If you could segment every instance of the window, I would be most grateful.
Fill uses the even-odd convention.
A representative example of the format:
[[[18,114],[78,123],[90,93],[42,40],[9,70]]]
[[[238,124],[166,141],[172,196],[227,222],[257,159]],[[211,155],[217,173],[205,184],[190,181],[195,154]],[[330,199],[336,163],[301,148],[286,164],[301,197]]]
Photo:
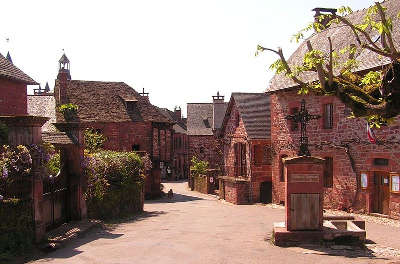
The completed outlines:
[[[283,159],[289,156],[285,155],[281,155],[280,158],[280,165],[279,163],[280,171],[280,182],[284,182],[285,181],[284,168]]]
[[[363,189],[367,189],[368,185],[368,174],[366,172],[362,172],[360,175],[360,181],[362,190]]]
[[[290,123],[290,131],[298,131],[299,127],[299,126],[298,122],[296,122],[293,120],[291,120]],[[290,109],[290,114],[293,115],[294,115],[299,112],[299,111],[298,107],[295,107]]]
[[[326,129],[332,129],[333,127],[333,104],[325,104],[323,107],[323,128]]]
[[[324,187],[328,188],[332,188],[333,186],[333,158],[331,157],[325,157],[324,172]]]
[[[140,145],[139,144],[136,144],[132,145],[132,151],[140,151]]]
[[[247,172],[246,155],[246,144],[244,143],[237,143],[234,145],[235,157],[235,176],[247,176]]]
[[[388,166],[389,164],[389,160],[384,158],[375,158],[374,161],[374,165],[379,166]]]
[[[396,193],[400,193],[400,178],[399,174],[391,174],[390,177],[390,186],[391,192]]]
[[[253,157],[254,164],[263,164],[270,165],[272,160],[271,148],[267,146],[261,145],[255,145],[254,148],[254,159]]]

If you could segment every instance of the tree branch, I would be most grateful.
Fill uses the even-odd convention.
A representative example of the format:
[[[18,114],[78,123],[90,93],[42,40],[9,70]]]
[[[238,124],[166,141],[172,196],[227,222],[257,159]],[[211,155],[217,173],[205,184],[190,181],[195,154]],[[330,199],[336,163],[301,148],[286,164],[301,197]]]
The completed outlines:
[[[320,82],[321,88],[325,91],[326,91],[326,87],[325,74],[322,67],[321,63],[318,63],[316,67],[317,75],[318,73],[318,78]],[[309,40],[306,42],[307,46],[307,47],[310,52],[313,51],[313,48],[310,41]]]

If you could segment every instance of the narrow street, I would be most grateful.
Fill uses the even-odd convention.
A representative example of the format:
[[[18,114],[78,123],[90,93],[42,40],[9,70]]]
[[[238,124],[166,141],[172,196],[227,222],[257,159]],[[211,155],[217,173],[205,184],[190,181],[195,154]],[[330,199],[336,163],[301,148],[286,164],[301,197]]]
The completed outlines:
[[[273,208],[269,206],[253,205],[236,206],[220,201],[214,196],[200,194],[188,190],[186,181],[176,183],[163,183],[167,192],[171,187],[175,193],[172,199],[165,198],[145,203],[145,213],[133,221],[117,225],[109,230],[94,230],[85,236],[77,239],[61,249],[47,255],[42,259],[31,263],[133,263],[137,264],[144,263],[158,264],[177,263],[321,263],[396,263],[400,258],[379,256],[372,253],[365,256],[355,258],[357,252],[346,250],[332,252],[321,249],[311,249],[307,246],[290,248],[279,248],[265,240],[271,236],[272,225],[274,221],[284,221],[284,210],[280,208]],[[400,249],[400,229],[389,226],[367,223],[367,237],[378,245]]]

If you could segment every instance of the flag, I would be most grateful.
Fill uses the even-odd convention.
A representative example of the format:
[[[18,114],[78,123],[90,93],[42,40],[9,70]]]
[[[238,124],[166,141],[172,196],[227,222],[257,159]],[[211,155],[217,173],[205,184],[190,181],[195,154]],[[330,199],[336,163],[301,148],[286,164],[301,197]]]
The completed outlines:
[[[367,123],[367,136],[369,141],[374,144],[376,143],[376,138],[374,133],[368,122]]]

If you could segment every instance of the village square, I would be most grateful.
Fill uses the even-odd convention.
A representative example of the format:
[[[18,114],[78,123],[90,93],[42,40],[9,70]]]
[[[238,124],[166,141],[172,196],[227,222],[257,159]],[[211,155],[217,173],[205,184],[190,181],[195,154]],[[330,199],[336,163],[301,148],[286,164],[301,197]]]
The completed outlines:
[[[52,60],[57,67],[53,82],[40,83],[30,73],[33,69],[17,62],[12,40],[0,32],[9,50],[0,49],[0,263],[300,263],[400,263],[400,0],[363,4],[356,10],[336,4],[328,8],[315,6],[302,16],[311,21],[303,30],[295,23],[290,24],[291,31],[302,30],[293,36],[296,43],[290,54],[264,40],[252,46],[252,58],[273,58],[268,65],[273,74],[260,89],[181,88],[176,90],[144,88],[120,79],[106,80],[78,64],[86,64],[73,47],[60,50]],[[102,63],[93,63],[91,69],[108,69],[111,77],[122,66],[108,61],[105,54],[96,54]],[[133,75],[147,75],[130,60],[124,68],[132,64]],[[126,52],[122,45],[114,48],[115,54]],[[242,77],[229,73],[234,82]],[[174,68],[172,59],[170,67],[163,67],[167,72]],[[91,46],[89,37],[81,44]]]

